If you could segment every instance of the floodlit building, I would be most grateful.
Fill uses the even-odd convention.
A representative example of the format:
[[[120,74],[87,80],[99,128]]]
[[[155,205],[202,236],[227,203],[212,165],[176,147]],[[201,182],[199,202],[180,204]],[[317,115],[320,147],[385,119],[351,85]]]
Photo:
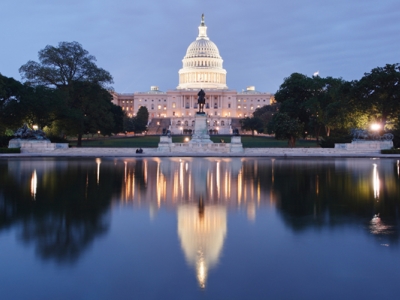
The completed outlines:
[[[125,94],[113,93],[113,102],[122,107],[129,117],[134,115],[142,105],[148,108],[150,121],[148,134],[161,134],[163,128],[170,129],[173,134],[189,133],[193,130],[195,115],[198,110],[197,99],[197,94],[201,88],[206,92],[205,112],[207,113],[210,133],[231,134],[233,129],[240,126],[239,119],[251,116],[254,110],[265,105],[269,105],[274,101],[273,94],[256,91],[254,86],[247,87],[246,91],[238,92],[227,87],[227,72],[223,67],[223,60],[216,45],[209,39],[203,15],[201,21],[197,38],[190,44],[182,61],[183,65],[179,72],[179,84],[176,89],[163,92],[156,86],[151,86],[150,91]]]

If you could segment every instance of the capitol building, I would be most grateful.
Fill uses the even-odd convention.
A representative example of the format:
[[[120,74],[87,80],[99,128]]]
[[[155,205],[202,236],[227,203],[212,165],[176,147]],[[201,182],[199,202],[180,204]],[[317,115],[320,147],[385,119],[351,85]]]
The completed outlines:
[[[150,91],[125,94],[113,92],[113,103],[122,107],[128,116],[134,116],[142,105],[149,110],[149,134],[161,134],[163,128],[170,129],[172,134],[191,133],[194,128],[195,115],[198,110],[197,94],[201,88],[206,92],[205,110],[210,133],[231,134],[234,128],[240,129],[239,119],[252,116],[254,110],[265,105],[269,105],[274,101],[273,94],[256,91],[254,86],[247,87],[247,89],[241,92],[229,89],[227,85],[227,72],[223,67],[223,60],[216,45],[210,39],[207,34],[207,28],[203,15],[201,21],[197,38],[190,44],[182,61],[182,67],[179,71],[179,84],[175,89],[164,92],[159,90],[158,86],[151,86]]]

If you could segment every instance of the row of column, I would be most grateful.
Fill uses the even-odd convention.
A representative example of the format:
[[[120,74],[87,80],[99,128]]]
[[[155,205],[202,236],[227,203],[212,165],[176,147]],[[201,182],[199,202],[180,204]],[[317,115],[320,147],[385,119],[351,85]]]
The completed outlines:
[[[195,103],[197,103],[197,95],[185,95],[181,96],[181,106],[182,108],[186,108],[186,103],[188,103],[190,108],[193,108]],[[214,108],[214,104],[217,103],[218,108],[222,108],[222,97],[221,95],[217,95],[217,99],[215,99],[215,95],[206,95],[206,99],[207,98],[209,99],[205,102],[208,102],[210,106],[210,108]],[[186,98],[189,97],[189,99]]]
[[[191,73],[181,74],[180,82],[182,83],[195,82],[204,82],[221,83],[225,83],[225,76],[224,74],[206,73],[199,73],[195,72],[197,73]]]

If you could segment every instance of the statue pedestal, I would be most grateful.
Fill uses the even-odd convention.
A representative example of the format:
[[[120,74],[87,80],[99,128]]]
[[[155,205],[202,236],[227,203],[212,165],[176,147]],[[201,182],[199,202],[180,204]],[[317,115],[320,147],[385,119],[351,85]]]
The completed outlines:
[[[20,148],[22,153],[30,152],[31,153],[47,151],[49,151],[57,149],[66,149],[70,146],[69,145],[68,143],[52,143],[48,140],[34,140],[24,139],[14,138],[9,141],[9,145],[8,148]]]
[[[241,142],[241,137],[239,136],[232,136],[231,141],[230,148],[230,152],[236,153],[239,152],[243,152],[243,146]]]
[[[213,143],[210,139],[210,137],[208,133],[207,119],[207,115],[204,113],[196,113],[195,120],[195,124],[194,133],[192,136],[192,138],[189,143],[192,144],[208,144]]]
[[[335,148],[337,149],[341,149],[357,151],[379,151],[385,149],[392,149],[393,147],[393,142],[391,141],[372,141],[367,140],[365,141],[353,141],[350,143],[335,144]]]
[[[168,136],[161,136],[160,139],[160,143],[158,145],[157,151],[162,152],[171,152],[172,140],[172,138]]]

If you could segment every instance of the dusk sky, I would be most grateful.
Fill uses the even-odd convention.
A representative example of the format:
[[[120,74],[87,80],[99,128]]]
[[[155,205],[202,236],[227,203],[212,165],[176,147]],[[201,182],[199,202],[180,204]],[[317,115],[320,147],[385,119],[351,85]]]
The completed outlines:
[[[227,71],[227,84],[230,89],[241,90],[252,84],[258,91],[275,93],[284,79],[295,71],[310,76],[318,70],[321,77],[341,77],[347,80],[359,79],[373,68],[400,62],[400,0],[337,0],[333,1],[313,0],[296,1],[292,0],[267,1],[255,0],[240,1],[216,0],[109,0],[71,0],[67,1],[47,0],[0,0],[1,45],[0,74],[21,80],[18,68],[30,60],[38,61],[37,53],[47,45],[57,46],[60,41],[76,41],[97,58],[97,65],[110,72],[115,80],[113,86],[116,92],[127,93],[149,90],[151,85],[157,85],[164,91],[177,88],[178,82],[178,71],[182,66],[182,60],[189,45],[197,36],[202,13],[204,13],[208,36],[218,47]]]

